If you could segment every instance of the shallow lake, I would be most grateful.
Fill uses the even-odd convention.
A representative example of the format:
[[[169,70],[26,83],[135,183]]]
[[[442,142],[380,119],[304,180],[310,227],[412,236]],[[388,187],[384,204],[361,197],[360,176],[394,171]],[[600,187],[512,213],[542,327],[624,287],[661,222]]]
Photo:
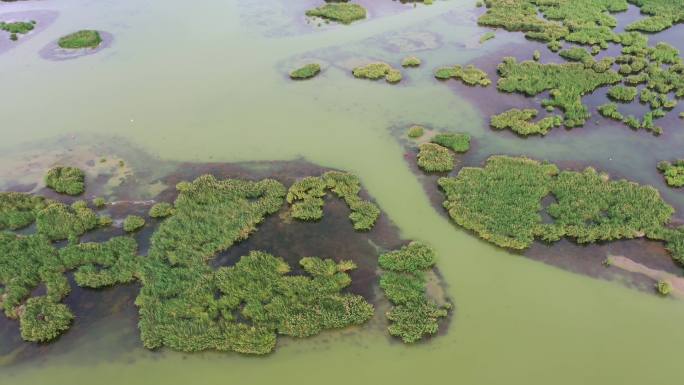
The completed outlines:
[[[0,384],[270,384],[281,383],[312,384],[518,384],[666,384],[681,381],[683,303],[611,280],[594,278],[499,249],[454,226],[433,204],[405,158],[407,151],[398,138],[400,130],[415,123],[472,134],[474,146],[464,161],[477,166],[491,154],[524,155],[607,170],[612,175],[655,186],[680,213],[684,208],[684,193],[667,188],[654,166],[659,160],[683,157],[684,130],[680,119],[669,118],[662,124],[666,133],[659,137],[593,116],[584,128],[557,129],[546,137],[525,139],[489,129],[485,95],[479,98],[459,83],[442,83],[433,78],[434,67],[479,61],[494,67],[502,55],[526,55],[545,46],[526,41],[521,34],[497,30],[497,37],[480,46],[477,39],[488,30],[475,23],[482,10],[474,7],[474,0],[437,1],[430,6],[366,0],[371,18],[348,26],[310,24],[303,16],[304,10],[318,4],[314,1],[255,0],[142,2],[129,0],[49,0],[0,3],[0,16],[7,12],[54,11],[52,23],[0,55],[0,81],[5,97],[0,106],[0,151],[8,158],[21,159],[24,150],[49,152],[75,145],[128,144],[149,158],[147,172],[154,172],[154,162],[224,162],[305,160],[322,167],[345,170],[360,176],[363,185],[404,238],[429,242],[438,252],[438,267],[456,307],[446,332],[417,345],[405,346],[373,324],[349,331],[329,331],[308,339],[281,338],[275,352],[265,357],[249,357],[231,353],[184,354],[167,350],[147,351],[139,342],[133,302],[124,300],[115,316],[90,319],[87,332],[14,362],[12,352],[0,357]],[[63,35],[85,27],[109,32],[113,38],[106,49],[70,60],[46,60],[38,53]],[[358,63],[372,59],[396,63],[409,54],[422,58],[421,68],[404,70],[404,81],[397,85],[353,79],[349,71]],[[286,73],[311,60],[322,63],[323,73],[311,81],[292,82]],[[14,162],[0,164],[0,187],[16,178]],[[674,40],[684,32],[680,24],[662,34]],[[508,95],[511,105],[524,102],[520,95]],[[17,328],[17,322],[3,319],[2,328]],[[674,118],[682,111],[681,104],[671,113]]]

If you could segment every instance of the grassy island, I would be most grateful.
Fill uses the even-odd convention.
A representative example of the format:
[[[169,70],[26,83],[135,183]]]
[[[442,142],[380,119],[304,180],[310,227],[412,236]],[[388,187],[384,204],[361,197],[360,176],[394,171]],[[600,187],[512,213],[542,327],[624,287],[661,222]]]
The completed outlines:
[[[173,205],[169,203],[165,202],[161,202],[153,205],[150,209],[148,213],[150,217],[155,218],[163,218],[168,216],[173,215],[174,211]]]
[[[520,135],[525,136],[537,134],[541,135],[545,135],[553,128],[562,125],[562,118],[556,115],[547,116],[540,120],[535,122],[531,121],[537,116],[538,111],[534,109],[524,109],[522,110],[514,108],[497,115],[492,116],[490,122],[491,127],[497,130],[509,129]]]
[[[363,78],[373,80],[377,80],[383,78],[389,83],[397,83],[401,81],[402,77],[401,72],[386,63],[380,62],[376,62],[363,66],[357,67],[352,70],[352,74],[357,78]]]
[[[455,164],[455,160],[453,155],[447,148],[435,143],[425,143],[420,145],[420,150],[417,156],[417,163],[420,168],[428,172],[448,172],[454,169]]]
[[[380,213],[379,208],[371,202],[362,200],[358,195],[361,189],[359,179],[352,174],[334,171],[330,171],[319,177],[306,177],[294,183],[287,192],[287,201],[291,206],[291,214],[293,218],[306,221],[313,221],[321,219],[323,215],[322,209],[327,190],[331,191],[346,202],[351,211],[349,217],[353,224],[354,229],[359,231],[370,230],[374,225]]]
[[[99,46],[103,42],[99,32],[94,30],[81,30],[62,37],[58,40],[58,47],[66,49],[72,49],[95,48]]]
[[[483,71],[472,65],[468,65],[465,67],[456,64],[455,66],[438,68],[435,72],[435,78],[442,80],[447,80],[451,78],[459,80],[468,85],[472,86],[479,85],[485,87],[492,83],[486,72]]]
[[[426,293],[425,272],[433,267],[436,261],[435,252],[431,247],[419,242],[412,242],[400,249],[380,255],[379,264],[384,271],[380,277],[380,286],[387,297],[394,306],[386,315],[391,323],[388,329],[392,336],[400,337],[404,343],[414,343],[427,336],[437,333],[439,319],[447,316],[449,305],[439,306],[428,299]]]
[[[312,17],[317,17],[345,24],[349,24],[358,20],[365,19],[366,15],[366,10],[361,5],[343,2],[342,3],[332,2],[316,8],[306,11],[306,15]]]
[[[320,65],[316,63],[310,63],[312,64],[307,64],[289,73],[290,78],[297,80],[309,79],[314,77],[320,73],[321,69]]]
[[[643,237],[665,241],[674,258],[678,260],[684,259],[684,230],[668,227],[674,209],[663,201],[656,189],[650,186],[643,186],[624,180],[611,181],[608,176],[588,167],[583,172],[571,171],[560,171],[555,165],[526,158],[502,156],[492,156],[487,161],[484,168],[465,167],[454,178],[440,178],[439,183],[446,196],[445,207],[454,221],[496,245],[513,249],[526,249],[537,238],[551,243],[567,236],[579,243],[586,243]],[[541,202],[546,196],[552,196],[556,201],[544,209]],[[546,212],[552,219],[552,223],[542,223],[541,211]]]
[[[619,82],[622,78],[619,74],[611,70],[603,72],[598,72],[592,68],[587,68],[583,65],[578,63],[554,64],[543,64],[533,61],[526,61],[518,63],[516,58],[508,57],[497,67],[501,76],[497,85],[499,91],[506,92],[516,92],[525,94],[529,96],[534,96],[546,91],[550,91],[551,99],[547,99],[542,102],[542,106],[551,106],[561,108],[564,112],[564,126],[569,127],[582,126],[590,116],[586,106],[582,104],[581,97],[599,87]]]
[[[678,159],[673,162],[663,161],[659,162],[657,168],[663,175],[665,179],[668,186],[673,187],[680,187],[684,186],[684,159]]]
[[[45,177],[45,184],[50,188],[59,193],[62,193],[74,196],[82,194],[85,190],[85,173],[80,169],[73,167],[65,167],[60,166],[52,168],[48,171]]]
[[[0,192],[0,230],[17,230],[30,225],[35,221],[37,213],[46,207],[51,202],[42,197],[24,193],[12,192]]]

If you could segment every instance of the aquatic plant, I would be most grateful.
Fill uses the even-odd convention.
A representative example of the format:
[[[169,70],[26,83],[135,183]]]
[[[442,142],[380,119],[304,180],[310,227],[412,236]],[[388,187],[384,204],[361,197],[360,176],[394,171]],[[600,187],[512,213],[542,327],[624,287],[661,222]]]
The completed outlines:
[[[417,125],[415,125],[410,127],[407,133],[408,137],[413,138],[417,138],[421,137],[424,133],[424,127]]]
[[[421,61],[418,57],[414,56],[406,56],[402,61],[402,67],[417,67],[421,65]]]
[[[394,83],[399,82],[402,78],[401,73],[388,64],[383,62],[374,62],[376,63],[371,63],[364,66],[357,67],[352,70],[352,74],[357,78],[363,78],[373,80],[377,80],[383,78],[389,83]]]
[[[649,59],[652,61],[668,64],[675,64],[681,62],[680,53],[678,49],[664,42],[658,42],[649,54]]]
[[[537,116],[538,111],[534,109],[519,109],[513,108],[502,113],[491,117],[490,122],[491,127],[498,130],[509,129],[518,134],[524,136],[537,134],[541,135],[545,135],[553,128],[562,125],[562,117],[555,115],[550,115],[536,122],[531,121]]]
[[[391,251],[380,255],[379,260],[380,267],[385,270],[380,277],[380,287],[393,306],[385,315],[391,323],[388,330],[391,335],[399,337],[406,343],[412,343],[437,332],[439,319],[447,316],[448,304],[441,306],[435,304],[427,298],[424,272],[432,268],[436,259],[434,250],[426,244],[414,241],[398,250]]]
[[[665,280],[659,280],[655,285],[655,287],[659,294],[665,296],[669,295],[672,291],[672,286],[670,282]]]
[[[454,156],[446,147],[433,143],[425,143],[420,145],[417,157],[417,163],[420,168],[428,172],[448,172],[454,169],[455,163]]]
[[[611,88],[608,93],[608,96],[612,99],[624,102],[628,102],[632,101],[636,98],[637,94],[637,87],[627,87],[619,85]]]
[[[455,152],[459,153],[463,153],[467,152],[470,148],[470,135],[466,134],[458,133],[439,133],[432,138],[430,142],[449,148]]]
[[[311,63],[303,66],[289,73],[290,78],[298,80],[307,79],[314,77],[320,73],[321,69],[320,65],[316,63]]]
[[[535,61],[539,61],[541,57],[541,54],[539,50],[535,50],[533,53],[533,60]]]
[[[590,116],[586,106],[581,101],[582,96],[593,91],[598,87],[619,82],[622,76],[611,70],[599,72],[578,63],[550,64],[542,64],[532,61],[517,62],[516,58],[508,57],[497,67],[501,77],[497,84],[498,90],[504,92],[516,92],[525,94],[529,96],[534,96],[546,91],[550,91],[551,99],[542,100],[542,106],[552,106],[561,108],[564,112],[564,126],[569,127],[582,126]]]
[[[45,177],[45,184],[50,188],[59,193],[62,193],[74,196],[82,194],[85,189],[85,175],[83,171],[74,167],[57,166],[49,169]]]
[[[487,41],[495,38],[496,35],[492,32],[487,32],[479,38],[479,43],[482,44]]]
[[[668,186],[673,187],[680,187],[684,186],[684,159],[679,159],[672,162],[667,161],[663,161],[659,162],[657,166],[658,170],[662,173],[665,179]]]
[[[150,217],[155,218],[163,218],[168,216],[173,215],[174,211],[173,205],[169,203],[165,202],[160,202],[153,205],[150,209],[148,213]]]
[[[586,49],[579,47],[574,47],[569,49],[563,50],[558,53],[560,56],[568,60],[573,61],[583,62],[593,60],[592,56]]]
[[[11,230],[17,230],[28,226],[34,222],[38,212],[47,206],[50,202],[43,197],[37,196],[31,194],[15,192],[0,192],[0,230],[8,229]]]
[[[133,281],[138,273],[142,260],[137,255],[137,243],[133,238],[125,236],[111,238],[107,242],[72,243],[59,250],[59,256],[64,270],[74,270],[74,280],[80,287],[99,288],[120,284],[125,284]]]
[[[92,200],[92,203],[95,207],[100,208],[104,207],[106,205],[106,201],[104,198],[100,197],[97,197]]]
[[[332,191],[338,198],[343,199],[351,211],[349,216],[355,230],[370,230],[374,225],[380,213],[379,208],[371,202],[362,200],[358,195],[361,189],[359,179],[352,174],[334,171],[329,171],[318,177],[307,177],[297,181],[288,190],[286,199],[291,206],[291,214],[293,218],[309,221],[322,219],[323,213],[322,208],[324,203],[323,198],[328,190]]]
[[[46,297],[34,297],[27,300],[25,307],[20,317],[20,328],[22,338],[27,341],[38,342],[44,342],[52,340],[69,328],[73,319],[73,315],[67,306],[61,303],[57,303]]]
[[[456,66],[438,68],[435,72],[435,77],[441,80],[446,80],[452,78],[459,80],[468,85],[474,86],[479,85],[485,87],[492,83],[485,71],[479,69],[473,65],[467,65],[465,68],[459,65],[454,65]]]
[[[145,221],[142,217],[135,215],[129,215],[124,219],[123,226],[124,231],[129,232],[133,232],[138,230],[141,228],[145,225]]]
[[[319,17],[329,20],[339,22],[343,24],[349,24],[358,20],[365,19],[366,15],[366,10],[361,5],[350,3],[326,3],[328,4],[306,11],[306,16]]]
[[[68,49],[72,49],[95,48],[101,44],[102,40],[99,32],[94,30],[81,30],[76,32],[60,37],[57,44],[61,48]]]

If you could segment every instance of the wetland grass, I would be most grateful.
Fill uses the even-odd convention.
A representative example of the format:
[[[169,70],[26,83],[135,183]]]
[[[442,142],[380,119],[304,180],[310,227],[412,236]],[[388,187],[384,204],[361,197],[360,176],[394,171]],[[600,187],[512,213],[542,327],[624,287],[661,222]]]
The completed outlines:
[[[383,78],[389,83],[398,83],[402,78],[401,72],[388,64],[383,62],[374,62],[376,63],[371,63],[364,66],[357,67],[352,70],[353,77],[374,80],[378,80]]]
[[[662,173],[668,186],[673,187],[680,187],[684,186],[684,159],[679,159],[672,162],[667,161],[663,161],[659,162],[657,166],[658,170]]]
[[[320,65],[316,63],[311,63],[303,66],[289,73],[290,79],[300,80],[313,78],[320,73],[321,69]]]
[[[497,115],[492,116],[490,120],[490,126],[497,130],[509,129],[514,132],[522,136],[535,135],[546,135],[552,128],[562,126],[562,118],[556,115],[552,115],[545,117],[538,121],[532,122],[539,112],[534,109],[524,109],[522,110],[513,108]]]
[[[447,148],[435,143],[425,143],[420,145],[417,157],[417,163],[420,168],[427,172],[448,172],[454,169],[455,161],[453,154]]]
[[[464,67],[458,65],[451,67],[444,67],[438,68],[435,72],[435,78],[442,80],[446,80],[453,78],[461,81],[465,84],[472,86],[478,85],[484,87],[490,85],[491,81],[486,72],[472,65],[468,65]]]
[[[366,18],[366,10],[361,5],[343,2],[345,3],[328,3],[322,6],[306,11],[306,16],[317,17],[345,24],[351,24],[352,22]]]

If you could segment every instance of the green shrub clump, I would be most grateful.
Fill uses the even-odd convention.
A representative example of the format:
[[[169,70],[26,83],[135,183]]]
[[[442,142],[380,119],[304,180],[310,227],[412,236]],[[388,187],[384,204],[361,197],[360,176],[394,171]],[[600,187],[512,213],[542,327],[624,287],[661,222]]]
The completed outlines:
[[[434,136],[430,142],[449,148],[455,152],[459,153],[463,153],[467,152],[470,148],[470,137],[468,134],[456,133],[441,133]]]
[[[418,57],[414,56],[407,56],[409,57],[405,57],[402,61],[402,67],[417,67],[421,65],[421,61]]]
[[[445,147],[434,143],[425,143],[420,145],[420,149],[417,158],[417,163],[420,168],[428,172],[448,172],[454,169],[455,161],[453,154]]]
[[[20,325],[21,335],[24,340],[34,342],[44,342],[52,340],[67,330],[68,330],[73,319],[73,315],[67,306],[63,304],[55,302],[48,298],[49,297],[34,297],[27,300],[24,310],[20,317]]]
[[[92,200],[93,205],[98,208],[102,208],[106,205],[106,201],[104,198],[100,197],[97,197]]]
[[[168,216],[173,215],[174,211],[173,205],[169,203],[165,202],[155,203],[150,209],[149,212],[149,216],[153,218],[163,218]]]
[[[409,128],[407,135],[411,138],[418,138],[424,135],[424,126],[414,125]]]
[[[428,299],[426,293],[425,272],[433,267],[435,263],[435,252],[431,247],[419,242],[413,242],[397,250],[380,255],[379,260],[380,267],[385,270],[380,277],[380,287],[393,305],[386,315],[392,324],[387,328],[391,335],[399,337],[406,343],[413,343],[428,335],[432,335],[437,332],[439,319],[447,316],[449,306],[439,306]]]
[[[624,180],[612,181],[606,176],[589,167],[582,172],[570,171],[559,172],[555,165],[524,158],[494,156],[489,158],[484,168],[463,168],[455,178],[442,178],[438,181],[448,199],[443,203],[452,218],[460,225],[475,232],[484,239],[503,247],[521,249],[528,248],[536,237],[548,242],[553,242],[569,236],[579,243],[587,243],[640,237],[645,235],[649,238],[667,240],[675,248],[681,237],[665,228],[675,210],[663,201],[656,189]],[[541,200],[550,194],[556,199],[545,209],[554,223],[541,223]]]
[[[314,77],[320,73],[321,69],[320,65],[316,63],[305,64],[304,66],[293,71],[289,73],[290,78],[298,80],[307,79]]]
[[[379,208],[371,202],[362,200],[359,195],[361,189],[359,179],[352,174],[334,171],[329,171],[319,177],[306,177],[294,183],[287,192],[287,201],[291,206],[291,213],[292,217],[300,220],[311,221],[322,219],[323,213],[322,208],[324,203],[323,199],[326,195],[326,191],[330,190],[347,204],[351,211],[349,216],[355,230],[370,230],[374,225],[380,213]]]
[[[505,92],[514,92],[523,93],[529,96],[534,96],[548,90],[552,99],[543,100],[542,105],[558,107],[564,111],[564,126],[569,127],[582,126],[591,115],[581,101],[582,96],[593,91],[598,87],[619,82],[622,76],[613,71],[598,72],[579,63],[551,64],[542,64],[532,61],[517,62],[516,58],[508,57],[497,67],[501,77],[498,83],[498,90]]]
[[[509,129],[520,135],[525,136],[537,134],[541,135],[545,135],[553,128],[562,125],[562,118],[556,115],[548,116],[536,122],[530,121],[537,116],[538,111],[534,109],[524,109],[522,110],[513,108],[497,115],[491,116],[490,123],[491,127],[498,130]]]
[[[0,30],[6,31],[6,32],[10,33],[10,39],[14,41],[18,40],[18,34],[25,34],[29,32],[34,29],[36,23],[35,21],[25,22],[4,22],[0,21]]]
[[[389,64],[381,62],[374,63],[371,63],[367,65],[354,68],[352,74],[357,78],[363,78],[373,80],[377,80],[383,78],[389,83],[396,83],[402,80],[402,76],[400,71],[390,66]]]
[[[659,280],[655,285],[656,289],[658,293],[664,296],[665,296],[669,295],[672,291],[672,286],[670,282],[668,281],[663,280]]]
[[[662,173],[665,179],[668,186],[673,187],[680,187],[684,186],[684,159],[680,159],[673,162],[663,161],[659,162],[657,166],[658,170]]]
[[[51,203],[37,213],[36,218],[37,232],[44,235],[51,240],[61,240],[73,237],[77,237],[101,225],[100,218],[96,215],[92,209],[88,208],[84,201],[77,201],[70,206],[56,202]]]
[[[325,5],[306,11],[306,15],[312,17],[320,17],[324,19],[335,21],[344,24],[349,24],[358,20],[365,19],[366,15],[366,10],[361,5],[350,3],[327,3]]]
[[[138,230],[144,226],[145,225],[145,221],[142,217],[135,215],[130,215],[125,218],[125,219],[123,223],[123,227],[124,231],[129,232],[133,232]]]
[[[58,47],[66,49],[72,49],[95,48],[101,44],[102,40],[99,32],[94,30],[81,30],[62,37],[58,40]]]
[[[624,116],[618,111],[618,107],[616,103],[608,103],[598,107],[598,110],[601,115],[608,118],[619,121],[624,121]]]
[[[468,65],[464,68],[459,65],[454,65],[456,66],[438,68],[435,72],[435,78],[442,80],[447,80],[451,78],[459,80],[468,85],[472,86],[479,85],[485,87],[492,83],[486,72],[472,65]]]
[[[45,182],[48,187],[59,193],[62,193],[74,196],[82,194],[85,190],[85,173],[80,169],[73,167],[68,167],[58,166],[49,169],[45,177]]]
[[[626,30],[631,31],[658,32],[666,29],[677,23],[684,22],[684,10],[682,9],[683,3],[679,0],[629,0],[640,8],[642,13],[650,16],[632,23],[626,26]]]
[[[613,87],[609,90],[608,95],[612,99],[624,102],[631,102],[636,98],[637,94],[637,87],[627,87],[619,85]]]

